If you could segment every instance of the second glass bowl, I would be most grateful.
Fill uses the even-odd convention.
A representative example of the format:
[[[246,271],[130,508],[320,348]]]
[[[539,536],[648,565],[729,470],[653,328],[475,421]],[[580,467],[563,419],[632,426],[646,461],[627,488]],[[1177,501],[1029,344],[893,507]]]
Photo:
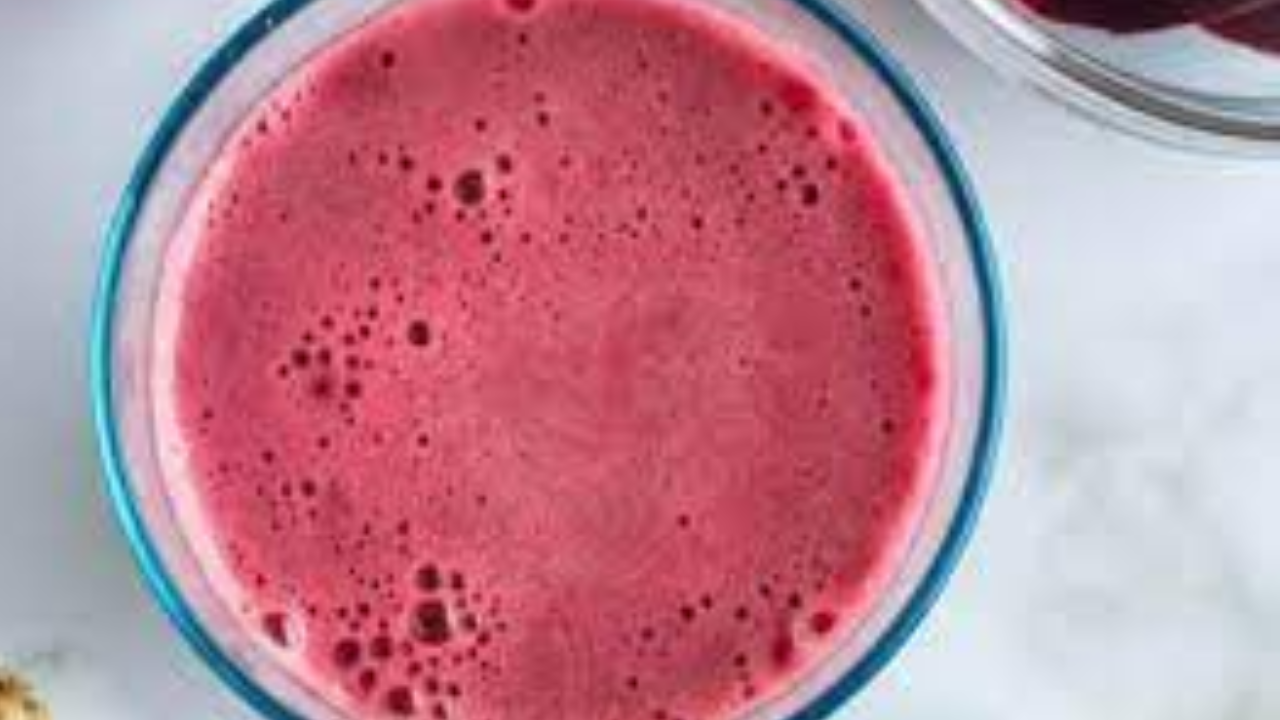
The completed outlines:
[[[1280,155],[1280,4],[1270,0],[975,0],[919,0],[946,27],[986,61],[1046,89],[1057,98],[1103,122],[1169,144],[1223,154]]]

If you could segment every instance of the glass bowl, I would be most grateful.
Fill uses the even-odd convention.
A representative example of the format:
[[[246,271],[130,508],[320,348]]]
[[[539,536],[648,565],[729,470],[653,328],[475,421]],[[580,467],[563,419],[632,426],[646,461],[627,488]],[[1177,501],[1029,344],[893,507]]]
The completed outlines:
[[[1079,0],[920,0],[923,5],[966,45],[991,64],[1048,91],[1050,95],[1108,125],[1174,146],[1230,155],[1272,155],[1280,153],[1280,4],[1270,0],[1128,0]],[[1202,23],[1176,19],[1176,8],[1191,5],[1207,18]],[[1234,6],[1243,10],[1214,10],[1223,6]]]
[[[157,454],[152,372],[161,272],[174,225],[214,154],[260,98],[313,51],[401,0],[278,0],[250,19],[209,59],[174,103],[143,153],[108,233],[93,321],[91,348],[93,406],[108,493],[143,577],[178,631],[212,670],[249,705],[271,720],[336,720],[345,716],[276,662],[212,590],[172,504]],[[946,317],[947,349],[953,373],[950,422],[933,495],[894,583],[867,620],[849,631],[837,651],[781,698],[750,710],[743,720],[827,718],[889,662],[933,605],[976,523],[991,468],[1003,401],[1002,313],[988,235],[967,178],[940,125],[904,74],[860,24],[828,0],[677,0],[709,3],[759,26],[777,42],[792,46],[841,93],[853,110],[879,138],[926,236]]]

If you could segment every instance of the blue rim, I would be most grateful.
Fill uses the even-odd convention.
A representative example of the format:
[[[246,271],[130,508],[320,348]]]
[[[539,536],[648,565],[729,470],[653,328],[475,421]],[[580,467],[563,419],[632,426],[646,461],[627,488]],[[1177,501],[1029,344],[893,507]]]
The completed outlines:
[[[124,192],[108,231],[93,312],[90,353],[93,414],[109,498],[138,566],[158,604],[203,661],[252,708],[271,720],[308,720],[256,683],[206,630],[184,598],[152,540],[137,505],[113,413],[114,373],[112,354],[118,294],[124,262],[146,195],[180,133],[214,90],[247,53],[285,21],[318,0],[274,0],[245,23],[206,61],[169,109],[145,149]],[[941,171],[964,224],[977,283],[985,336],[984,398],[968,473],[954,519],[932,563],[909,600],[868,653],[829,688],[790,720],[824,720],[841,708],[893,660],[937,602],[975,528],[990,482],[1005,401],[1005,333],[998,276],[989,233],[967,174],[937,115],[903,69],[865,28],[829,0],[787,0],[803,10],[843,40],[888,87],[920,131]]]

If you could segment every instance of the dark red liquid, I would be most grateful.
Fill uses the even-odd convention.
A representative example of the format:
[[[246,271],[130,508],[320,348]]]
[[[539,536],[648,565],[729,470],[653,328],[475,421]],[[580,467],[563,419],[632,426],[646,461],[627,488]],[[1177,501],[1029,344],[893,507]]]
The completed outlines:
[[[1206,28],[1224,38],[1268,52],[1280,54],[1280,5],[1273,5],[1250,12],[1241,13],[1206,24]]]
[[[1054,21],[1097,28],[1119,33],[1131,33],[1167,29],[1188,25],[1199,25],[1230,40],[1265,50],[1280,51],[1280,3],[1272,0],[1018,0],[1034,12]]]
[[[788,688],[830,654],[884,593],[925,508],[946,416],[949,378],[924,244],[874,136],[802,65],[735,20],[653,0],[435,0],[407,3],[310,59],[264,101],[209,170],[177,237],[162,314],[174,320],[158,351],[164,387],[157,415],[179,510],[216,590],[304,683],[354,717],[489,720],[704,720],[729,717]]]

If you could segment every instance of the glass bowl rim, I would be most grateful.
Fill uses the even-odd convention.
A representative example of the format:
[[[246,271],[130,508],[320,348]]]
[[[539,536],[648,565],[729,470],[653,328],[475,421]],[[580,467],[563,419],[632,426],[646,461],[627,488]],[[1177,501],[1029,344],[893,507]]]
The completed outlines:
[[[92,311],[89,354],[92,413],[105,486],[112,509],[150,594],[180,635],[213,673],[253,710],[269,720],[308,720],[252,677],[201,622],[170,573],[140,511],[122,446],[114,405],[116,314],[126,256],[149,190],[183,130],[212,93],[248,53],[283,23],[320,0],[274,0],[250,16],[202,63],[162,117],[133,170],[106,231]],[[819,720],[829,717],[880,673],[902,649],[939,598],[972,535],[989,488],[1004,412],[1006,388],[1006,345],[1002,295],[990,233],[968,175],[938,116],[905,71],[865,26],[831,0],[786,0],[820,23],[864,63],[910,119],[939,170],[960,219],[976,290],[983,333],[982,398],[964,482],[950,523],[937,550],[908,599],[867,652],[790,720]]]

